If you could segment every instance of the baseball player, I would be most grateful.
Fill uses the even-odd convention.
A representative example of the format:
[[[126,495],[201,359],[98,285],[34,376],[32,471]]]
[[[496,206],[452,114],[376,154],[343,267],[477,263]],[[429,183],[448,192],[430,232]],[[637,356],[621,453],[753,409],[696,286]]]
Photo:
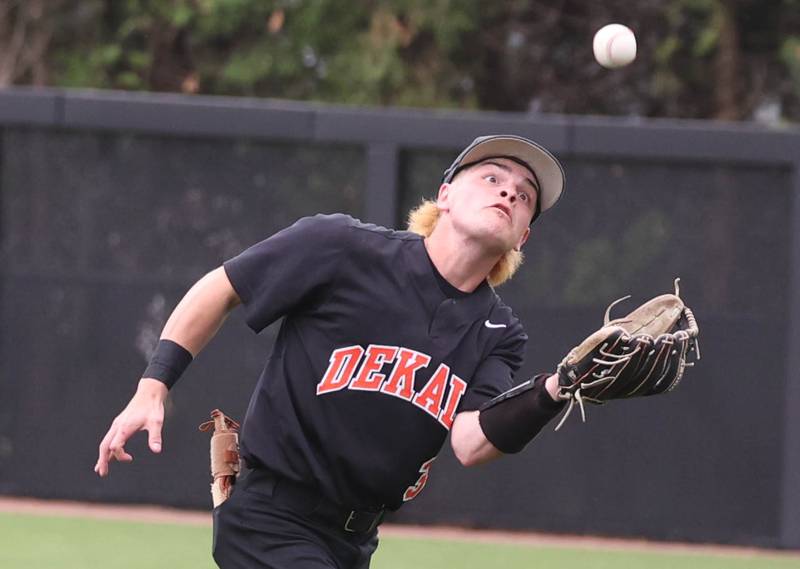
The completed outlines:
[[[561,408],[556,374],[542,374],[513,387],[527,337],[519,320],[492,289],[515,273],[533,221],[557,202],[565,186],[561,164],[547,151],[527,138],[496,134],[474,140],[446,170],[435,201],[427,201],[411,213],[409,231],[388,230],[339,214],[307,217],[239,254],[199,280],[175,308],[132,400],[116,418],[101,443],[95,472],[106,477],[110,461],[131,461],[124,444],[136,431],[147,430],[150,450],[160,452],[164,402],[170,388],[235,307],[242,305],[247,324],[257,333],[283,316],[280,332],[251,399],[242,428],[241,455],[249,471],[236,486],[231,497],[214,510],[213,556],[221,568],[367,568],[378,543],[377,528],[387,510],[395,510],[421,493],[448,433],[457,459],[467,467],[520,451]]]

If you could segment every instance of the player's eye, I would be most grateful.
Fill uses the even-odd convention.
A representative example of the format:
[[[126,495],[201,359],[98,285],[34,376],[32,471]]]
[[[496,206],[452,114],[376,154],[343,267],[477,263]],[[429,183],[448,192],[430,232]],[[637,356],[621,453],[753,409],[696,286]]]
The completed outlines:
[[[527,193],[523,192],[522,191],[519,195],[519,199],[523,202],[527,203],[530,201],[530,197]]]
[[[497,184],[498,180],[496,176],[492,174],[491,174],[484,176],[485,180],[492,184]]]

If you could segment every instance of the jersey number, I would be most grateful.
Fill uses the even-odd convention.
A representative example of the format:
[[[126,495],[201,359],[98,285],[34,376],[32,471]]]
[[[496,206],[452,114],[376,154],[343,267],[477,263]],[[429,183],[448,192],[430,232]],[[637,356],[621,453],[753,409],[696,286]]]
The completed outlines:
[[[434,457],[422,464],[419,470],[421,474],[415,484],[407,488],[403,496],[403,501],[409,501],[415,498],[423,489],[428,480],[430,467],[432,463],[437,457]]]

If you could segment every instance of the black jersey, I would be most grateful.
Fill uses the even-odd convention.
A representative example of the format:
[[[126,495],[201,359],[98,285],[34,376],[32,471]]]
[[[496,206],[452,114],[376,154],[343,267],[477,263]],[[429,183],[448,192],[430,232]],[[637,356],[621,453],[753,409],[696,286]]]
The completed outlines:
[[[316,485],[328,498],[342,506],[372,508],[383,506],[395,509],[418,494],[458,412],[472,410],[511,387],[513,375],[521,364],[526,336],[519,321],[485,281],[473,293],[448,295],[446,282],[438,276],[419,235],[365,224],[348,216],[339,214],[304,218],[223,264],[227,274],[243,303],[247,324],[257,332],[284,316],[278,337],[250,402],[242,430],[242,455],[249,464],[264,467],[295,481]]]

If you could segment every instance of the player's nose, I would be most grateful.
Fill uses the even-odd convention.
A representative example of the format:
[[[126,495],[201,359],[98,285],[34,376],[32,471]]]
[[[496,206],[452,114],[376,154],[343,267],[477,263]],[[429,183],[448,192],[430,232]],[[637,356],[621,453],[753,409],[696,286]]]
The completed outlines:
[[[505,199],[506,199],[510,200],[508,201],[513,204],[516,200],[516,195],[515,193],[511,193],[504,189],[500,191],[500,196]]]

